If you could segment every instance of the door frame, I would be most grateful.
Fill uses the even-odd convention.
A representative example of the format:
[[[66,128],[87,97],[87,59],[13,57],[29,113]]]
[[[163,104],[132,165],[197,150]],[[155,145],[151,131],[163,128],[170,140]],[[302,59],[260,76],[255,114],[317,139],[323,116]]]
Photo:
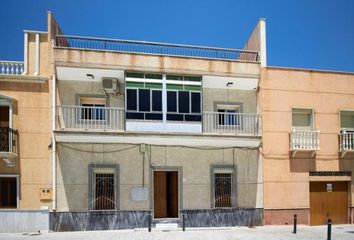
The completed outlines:
[[[16,194],[17,194],[16,199],[17,203],[16,201],[16,209],[19,209],[20,207],[20,175],[18,174],[0,174],[0,178],[16,178]],[[9,208],[1,208],[1,210],[6,210]],[[12,209],[11,207],[10,209]]]
[[[177,219],[180,219],[180,212],[182,208],[183,204],[182,192],[183,188],[183,171],[181,166],[152,166],[150,172],[150,199],[150,208],[152,213],[152,217],[155,221],[155,219],[154,213],[155,215],[154,206],[154,172],[157,171],[173,172],[177,172],[178,174],[178,181],[177,179],[178,185],[178,215]],[[157,219],[162,219],[160,218],[155,218]],[[172,218],[170,219],[174,219],[176,218]]]

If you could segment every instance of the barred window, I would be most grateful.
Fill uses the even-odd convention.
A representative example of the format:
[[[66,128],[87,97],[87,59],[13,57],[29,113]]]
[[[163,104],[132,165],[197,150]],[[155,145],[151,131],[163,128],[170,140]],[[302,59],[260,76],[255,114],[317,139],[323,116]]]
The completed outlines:
[[[117,189],[118,182],[117,178],[118,172],[116,167],[106,167],[100,164],[99,166],[95,165],[91,165],[90,172],[91,176],[90,177],[91,181],[90,186],[90,210],[109,210],[118,209],[118,199],[117,195],[118,187]]]
[[[233,199],[233,169],[225,169],[219,168],[221,169],[214,169],[213,177],[214,185],[214,207],[232,207]]]

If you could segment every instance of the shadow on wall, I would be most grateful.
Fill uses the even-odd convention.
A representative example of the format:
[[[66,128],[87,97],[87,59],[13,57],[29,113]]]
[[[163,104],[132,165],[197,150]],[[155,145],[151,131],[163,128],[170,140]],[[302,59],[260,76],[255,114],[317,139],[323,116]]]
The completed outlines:
[[[316,171],[316,154],[312,159],[311,157],[311,153],[307,153],[306,152],[302,153],[297,153],[297,155],[296,157],[292,157],[290,152],[289,155],[290,172],[293,172],[304,173],[312,171]]]
[[[92,151],[92,144],[61,144],[61,143],[57,145],[58,158],[57,159],[57,197],[58,201],[57,205],[58,211],[88,211],[88,166],[92,161],[92,154],[88,151]],[[73,150],[75,149],[79,149],[81,151]]]
[[[261,197],[256,195],[260,193],[258,189],[259,185],[259,159],[257,150],[239,149],[235,149],[234,152],[235,152],[234,159],[236,165],[237,185],[237,208],[257,208],[257,198]]]
[[[1,85],[1,90],[5,91],[20,92],[38,92],[49,93],[49,83],[50,82],[46,81],[43,83],[36,83],[30,82],[32,83],[18,82],[2,82]]]

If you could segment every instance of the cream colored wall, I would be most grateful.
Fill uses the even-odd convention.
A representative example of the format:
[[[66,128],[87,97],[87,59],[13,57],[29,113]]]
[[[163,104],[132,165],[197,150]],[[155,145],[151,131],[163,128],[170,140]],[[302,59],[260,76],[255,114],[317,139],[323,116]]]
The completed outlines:
[[[78,50],[55,48],[54,51],[54,60],[57,65],[79,67],[105,68],[142,71],[154,72],[160,72],[182,74],[197,74],[201,75],[205,74],[212,75],[237,76],[247,76],[252,75],[253,77],[260,74],[260,64],[258,63],[202,59],[180,57],[160,56],[137,54],[132,54],[112,52],[85,50]]]
[[[120,184],[119,188],[120,198],[120,210],[128,210],[149,209],[150,205],[149,201],[136,202],[131,201],[130,191],[132,187],[137,187],[142,186],[142,172],[143,158],[139,151],[139,146],[123,144],[88,144],[58,143],[58,150],[57,173],[58,195],[58,211],[83,211],[87,210],[88,189],[88,165],[91,163],[119,164],[120,168]],[[182,208],[186,209],[201,208],[210,208],[211,204],[210,165],[233,165],[232,149],[218,150],[204,150],[176,147],[151,146],[151,166],[155,168],[160,167],[178,167],[182,168],[183,185],[181,191],[183,204]],[[262,208],[262,169],[258,159],[258,152],[255,150],[237,150],[236,148],[234,162],[237,169],[237,203],[239,207]],[[144,167],[145,173],[145,186],[150,187],[152,179],[150,177],[150,162],[147,154]],[[134,147],[126,151],[114,152],[121,149],[129,148]]]
[[[273,209],[309,208],[309,171],[349,171],[353,173],[354,167],[353,159],[340,159],[338,153],[339,109],[354,109],[354,75],[314,71],[273,68],[262,69],[261,82],[261,91],[263,135],[264,177],[264,209]],[[289,158],[289,133],[291,129],[291,111],[293,107],[314,109],[315,128],[320,130],[320,148],[315,159]],[[351,199],[354,199],[354,193],[352,189]],[[354,207],[354,200],[350,201]],[[352,186],[354,181],[352,177]]]
[[[11,79],[0,82],[0,93],[15,99],[13,114],[13,128],[19,130],[19,157],[16,162],[16,166],[12,168],[7,166],[4,161],[0,160],[0,173],[20,174],[20,203],[19,205],[21,209],[38,209],[44,206],[51,206],[51,201],[40,201],[39,194],[40,188],[51,188],[51,176],[50,151],[48,148],[51,142],[51,106],[50,91],[51,87],[50,74],[51,71],[50,66],[50,46],[47,41],[47,34],[40,34],[40,55],[39,76],[48,79],[42,83],[36,83],[32,82],[24,76],[17,77],[23,82],[17,82]],[[35,49],[34,34],[29,33],[28,57],[29,63],[27,76],[32,77],[34,72],[34,59]]]
[[[203,88],[203,111],[216,111],[214,104],[216,102],[225,102],[242,103],[243,112],[248,113],[256,113],[257,109],[257,97],[255,91],[239,90],[217,89]]]
[[[49,40],[47,38],[47,34],[43,33],[39,33],[39,42],[40,40],[39,49],[39,69],[38,76],[50,76],[51,72],[52,72],[51,65],[51,52],[52,54],[51,43],[47,41]],[[28,35],[28,68],[27,75],[30,76],[34,76],[35,70],[35,64],[36,42],[36,33],[34,32],[29,32]]]
[[[76,105],[76,96],[85,94],[86,95],[100,95],[104,96],[102,89],[101,82],[95,81],[96,82],[82,81],[77,81],[73,80],[71,81],[58,81],[57,85],[58,87],[58,93],[60,100],[60,105]],[[122,95],[115,96],[109,95],[109,107],[124,107],[124,96]],[[120,90],[124,93],[124,88]]]

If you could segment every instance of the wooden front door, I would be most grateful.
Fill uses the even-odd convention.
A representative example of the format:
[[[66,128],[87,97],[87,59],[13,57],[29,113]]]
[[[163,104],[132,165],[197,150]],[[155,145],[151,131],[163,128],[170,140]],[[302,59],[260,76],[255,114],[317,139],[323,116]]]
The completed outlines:
[[[154,218],[177,218],[178,216],[178,171],[155,171],[154,174]]]
[[[326,224],[328,218],[331,218],[333,224],[343,224],[348,223],[348,182],[310,182],[310,225],[319,225]]]

